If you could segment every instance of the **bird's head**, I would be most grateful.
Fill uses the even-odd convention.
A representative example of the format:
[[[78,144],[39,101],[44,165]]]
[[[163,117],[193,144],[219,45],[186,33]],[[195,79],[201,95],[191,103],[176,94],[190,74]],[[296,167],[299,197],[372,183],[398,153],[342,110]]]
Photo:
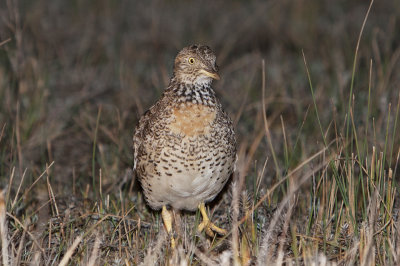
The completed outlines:
[[[175,59],[174,68],[174,76],[177,81],[182,83],[198,85],[209,85],[213,79],[219,80],[220,78],[218,74],[218,67],[216,63],[216,57],[212,50],[208,46],[202,45],[192,45],[182,49],[178,54]]]

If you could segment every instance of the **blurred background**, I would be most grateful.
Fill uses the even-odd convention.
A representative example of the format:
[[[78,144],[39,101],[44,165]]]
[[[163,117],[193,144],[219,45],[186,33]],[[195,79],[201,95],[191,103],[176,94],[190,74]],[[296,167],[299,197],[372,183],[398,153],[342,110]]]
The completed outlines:
[[[235,121],[239,140],[251,142],[263,129],[261,111],[261,60],[266,61],[266,106],[273,132],[278,155],[283,153],[280,115],[284,121],[288,140],[293,141],[309,107],[313,104],[302,55],[303,50],[307,60],[323,127],[328,126],[336,112],[342,112],[347,107],[355,49],[362,23],[368,7],[369,1],[195,1],[21,1],[5,0],[0,5],[0,41],[4,42],[0,48],[0,126],[2,130],[0,177],[9,176],[12,167],[17,166],[17,177],[28,167],[28,176],[42,171],[45,164],[56,161],[52,170],[61,187],[70,183],[72,175],[76,175],[76,181],[85,183],[91,181],[93,147],[97,118],[100,110],[96,148],[96,170],[103,168],[104,181],[114,183],[132,164],[132,134],[138,118],[161,94],[168,83],[172,72],[173,60],[178,51],[185,46],[196,43],[208,44],[215,51],[222,78],[214,86],[228,112]],[[373,96],[372,111],[378,131],[385,124],[378,114],[387,112],[388,103],[398,95],[400,79],[399,65],[400,45],[399,24],[400,2],[384,0],[374,3],[361,40],[355,78],[355,105],[362,116],[367,103],[370,60],[373,60],[372,73]],[[305,150],[297,154],[306,156],[322,147],[318,145],[319,132],[312,118],[305,121],[300,148]],[[263,161],[269,153],[264,138],[257,149],[255,158]],[[313,118],[314,112],[310,111],[308,115]]]
[[[262,182],[263,186],[276,180],[276,175],[282,175],[324,147],[303,56],[303,51],[307,63],[321,127],[329,142],[343,137],[349,103],[353,106],[353,120],[361,138],[366,138],[368,148],[386,149],[386,129],[395,125],[395,110],[398,103],[400,83],[400,0],[375,0],[360,40],[352,93],[350,89],[357,41],[370,2],[362,0],[347,1],[343,0],[208,1],[156,0],[143,1],[69,0],[5,0],[0,2],[0,185],[5,187],[9,183],[14,194],[24,176],[23,184],[29,187],[54,160],[47,173],[59,202],[64,197],[91,198],[96,201],[95,193],[90,194],[94,185],[101,185],[105,192],[118,195],[118,189],[132,178],[132,135],[140,115],[155,102],[169,83],[174,58],[179,50],[188,45],[199,43],[208,45],[215,51],[222,79],[213,84],[226,110],[234,120],[248,189],[252,187],[268,157],[267,170]],[[265,60],[266,85],[265,104],[274,149],[277,156],[277,164],[273,163],[265,132],[262,107],[262,60]],[[46,194],[48,187],[41,189],[39,185],[31,190],[38,192],[24,198],[19,215],[31,208],[35,210],[43,201],[39,192]],[[400,137],[390,136],[391,155],[386,158],[387,166],[395,163]]]

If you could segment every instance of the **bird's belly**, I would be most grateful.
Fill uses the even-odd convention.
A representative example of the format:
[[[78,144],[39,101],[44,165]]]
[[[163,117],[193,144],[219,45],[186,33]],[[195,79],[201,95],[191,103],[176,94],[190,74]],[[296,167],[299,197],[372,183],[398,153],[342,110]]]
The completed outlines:
[[[220,143],[215,139],[209,139],[204,136],[198,137],[186,137],[182,139],[180,145],[172,147],[164,146],[160,153],[159,159],[153,164],[155,176],[149,180],[152,192],[147,197],[150,205],[155,208],[159,208],[163,205],[169,205],[178,209],[195,210],[200,202],[206,201],[211,201],[221,190],[228,180],[233,170],[233,166],[235,158],[234,153],[228,154],[225,146]]]

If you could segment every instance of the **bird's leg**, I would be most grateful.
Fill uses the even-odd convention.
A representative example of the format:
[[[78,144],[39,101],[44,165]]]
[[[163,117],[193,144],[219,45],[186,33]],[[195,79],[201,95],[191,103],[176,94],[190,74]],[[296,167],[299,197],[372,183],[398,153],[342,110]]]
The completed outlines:
[[[183,235],[181,233],[181,225],[182,223],[181,214],[180,210],[176,209],[172,209],[175,225],[175,230],[178,236],[179,236]]]
[[[162,208],[162,218],[167,232],[170,237],[171,244],[171,248],[174,249],[175,249],[175,240],[172,233],[172,216],[171,214],[167,209],[165,205]]]
[[[202,215],[203,219],[203,221],[199,224],[198,229],[199,232],[205,230],[206,234],[210,236],[211,237],[215,236],[214,235],[213,231],[217,232],[219,234],[223,235],[227,234],[227,231],[218,227],[213,223],[210,221],[207,215],[204,202],[202,202],[198,207]]]

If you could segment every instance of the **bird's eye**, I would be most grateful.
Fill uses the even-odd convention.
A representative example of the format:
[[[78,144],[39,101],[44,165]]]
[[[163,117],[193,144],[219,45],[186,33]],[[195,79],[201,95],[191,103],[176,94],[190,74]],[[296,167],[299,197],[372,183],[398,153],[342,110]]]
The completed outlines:
[[[188,60],[190,64],[194,64],[195,61],[194,58],[189,58],[189,60]]]

